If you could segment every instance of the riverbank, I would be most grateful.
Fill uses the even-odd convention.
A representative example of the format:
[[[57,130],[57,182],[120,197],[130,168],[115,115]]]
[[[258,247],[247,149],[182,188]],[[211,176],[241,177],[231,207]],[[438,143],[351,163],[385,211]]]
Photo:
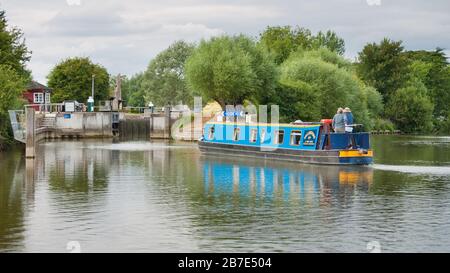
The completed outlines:
[[[21,147],[21,144],[13,140],[9,140],[5,138],[0,136],[0,153],[8,153],[10,150],[15,148],[16,147]]]
[[[1,135],[0,137],[0,152],[6,150],[7,146],[6,142],[6,138],[5,140]]]
[[[401,130],[373,130],[369,132],[371,133],[369,134],[376,135],[401,135],[406,133],[399,131]]]

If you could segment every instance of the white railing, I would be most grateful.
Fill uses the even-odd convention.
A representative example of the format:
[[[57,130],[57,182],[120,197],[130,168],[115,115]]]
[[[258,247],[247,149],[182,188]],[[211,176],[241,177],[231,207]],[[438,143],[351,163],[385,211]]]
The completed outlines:
[[[155,114],[163,112],[162,109],[162,107],[153,107],[152,109],[148,107],[129,106],[128,106],[122,108],[122,110],[125,112],[138,113],[151,113]]]
[[[65,112],[64,105],[64,103],[50,103],[48,104],[29,104],[25,105],[25,108],[29,107],[33,108],[37,111],[35,112],[48,113],[54,113]],[[77,105],[76,103],[76,107],[75,111],[82,111],[86,109],[84,104],[82,103],[78,103]]]

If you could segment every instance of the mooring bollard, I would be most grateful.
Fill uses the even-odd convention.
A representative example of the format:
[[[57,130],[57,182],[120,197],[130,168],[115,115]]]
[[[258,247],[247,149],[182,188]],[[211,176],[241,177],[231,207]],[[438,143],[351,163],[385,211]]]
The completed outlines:
[[[35,111],[34,109],[30,107],[26,107],[25,111],[26,113],[26,158],[35,158]]]

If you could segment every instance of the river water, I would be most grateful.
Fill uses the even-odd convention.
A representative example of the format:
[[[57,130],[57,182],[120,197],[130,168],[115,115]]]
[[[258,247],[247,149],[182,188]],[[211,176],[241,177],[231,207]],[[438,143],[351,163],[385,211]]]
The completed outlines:
[[[366,252],[371,251],[394,252],[450,251],[450,137],[373,136],[372,141],[375,152],[375,164],[370,167],[346,167],[306,165],[256,159],[228,158],[201,155],[194,143],[96,140],[43,142],[39,144],[36,160],[25,160],[21,149],[0,153],[0,252],[181,252]]]

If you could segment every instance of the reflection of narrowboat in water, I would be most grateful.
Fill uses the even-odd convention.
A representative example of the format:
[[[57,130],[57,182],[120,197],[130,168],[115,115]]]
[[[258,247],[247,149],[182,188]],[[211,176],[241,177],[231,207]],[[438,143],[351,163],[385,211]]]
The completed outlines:
[[[306,163],[325,164],[364,165],[371,164],[373,160],[373,152],[370,148],[369,133],[365,132],[347,133],[337,133],[331,132],[328,120],[316,123],[301,123],[281,124],[238,122],[209,122],[205,124],[203,137],[199,142],[199,147],[202,152],[258,157],[301,162]]]
[[[351,192],[355,189],[366,191],[368,190],[373,181],[373,169],[368,167],[344,166],[332,165],[326,166],[322,166],[302,164],[295,164],[288,162],[263,162],[256,160],[242,158],[232,159],[211,155],[206,155],[202,161],[205,189],[207,192],[219,195],[224,194],[237,193],[243,196],[271,196],[300,193],[299,197],[309,197],[313,198],[321,196],[324,198],[331,194],[344,191]]]

